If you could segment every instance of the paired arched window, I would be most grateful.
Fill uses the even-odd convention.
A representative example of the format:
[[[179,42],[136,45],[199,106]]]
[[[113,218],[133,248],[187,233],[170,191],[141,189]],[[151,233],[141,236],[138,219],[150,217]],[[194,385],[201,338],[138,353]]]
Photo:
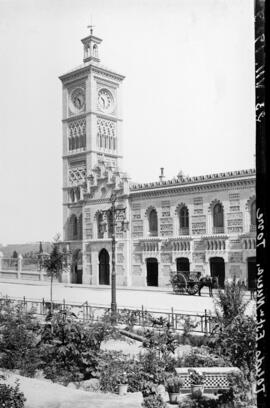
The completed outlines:
[[[186,206],[182,206],[179,212],[179,231],[180,235],[188,235],[189,233],[189,212],[187,207]]]
[[[213,208],[213,221],[214,233],[223,233],[224,231],[224,215],[223,206],[219,203],[217,203]]]
[[[251,205],[250,208],[251,225],[251,227],[253,230],[256,226],[256,200],[254,200]]]
[[[149,234],[152,236],[157,236],[158,234],[158,222],[157,211],[154,209],[152,209],[149,213],[148,219],[149,221]]]

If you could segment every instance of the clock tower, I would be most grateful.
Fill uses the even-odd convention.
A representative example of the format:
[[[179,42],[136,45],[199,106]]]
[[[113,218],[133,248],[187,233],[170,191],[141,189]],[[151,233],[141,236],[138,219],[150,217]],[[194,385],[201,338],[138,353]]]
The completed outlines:
[[[60,76],[62,83],[62,92],[63,106],[62,117],[63,157],[63,170],[64,240],[82,242],[82,221],[83,197],[87,177],[101,165],[116,171],[121,170],[122,152],[122,144],[121,140],[122,128],[121,103],[121,87],[124,76],[102,65],[99,56],[99,50],[102,40],[94,35],[92,27],[90,27],[90,34],[81,40],[83,45],[83,63],[78,67]],[[76,222],[72,223],[69,218],[74,215]]]

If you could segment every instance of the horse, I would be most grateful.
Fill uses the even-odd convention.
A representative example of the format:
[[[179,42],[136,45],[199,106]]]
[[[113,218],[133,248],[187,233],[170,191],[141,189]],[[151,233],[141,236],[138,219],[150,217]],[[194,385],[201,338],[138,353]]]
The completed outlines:
[[[198,284],[198,295],[201,296],[201,289],[205,286],[207,286],[209,289],[209,296],[211,296],[211,298],[213,294],[212,290],[213,288],[217,288],[219,287],[218,282],[218,278],[216,277],[206,276],[200,278]]]

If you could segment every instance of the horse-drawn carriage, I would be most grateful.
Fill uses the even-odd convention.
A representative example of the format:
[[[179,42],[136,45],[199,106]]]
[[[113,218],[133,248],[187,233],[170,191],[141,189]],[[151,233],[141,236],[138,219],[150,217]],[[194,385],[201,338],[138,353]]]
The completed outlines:
[[[171,272],[170,282],[172,286],[173,290],[176,294],[184,294],[195,295],[197,292],[200,296],[202,287],[207,286],[209,289],[209,295],[212,296],[212,288],[218,288],[217,278],[212,278],[211,276],[201,277],[201,272],[195,271],[177,271],[175,272]]]

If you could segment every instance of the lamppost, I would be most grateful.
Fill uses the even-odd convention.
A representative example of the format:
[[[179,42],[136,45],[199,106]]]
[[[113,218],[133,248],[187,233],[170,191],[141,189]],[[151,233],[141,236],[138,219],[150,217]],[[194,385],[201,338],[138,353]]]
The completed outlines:
[[[121,231],[125,232],[128,228],[128,222],[125,218],[126,214],[126,208],[116,208],[117,195],[113,192],[110,198],[111,206],[108,210],[102,210],[101,212],[103,216],[102,229],[102,233],[106,232],[106,221],[104,221],[104,216],[106,216],[108,225],[108,231],[111,232],[112,246],[112,259],[111,282],[111,312],[112,320],[115,324],[116,320],[117,305],[116,300],[116,274],[115,263],[116,241],[116,227],[118,223],[121,223]]]

